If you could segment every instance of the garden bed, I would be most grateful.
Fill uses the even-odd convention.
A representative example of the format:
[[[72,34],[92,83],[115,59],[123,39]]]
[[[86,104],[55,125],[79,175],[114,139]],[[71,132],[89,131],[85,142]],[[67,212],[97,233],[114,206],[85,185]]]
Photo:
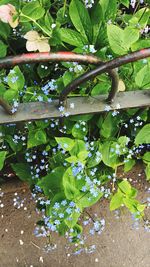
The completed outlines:
[[[35,206],[31,198],[31,193],[26,185],[15,178],[9,179],[9,181],[2,185],[1,188],[5,195],[1,199],[4,206],[0,211],[2,218],[0,224],[1,231],[0,250],[0,267],[13,266],[11,267],[21,266],[19,267],[30,266],[36,267],[43,266],[67,267],[86,266],[118,267],[122,266],[129,267],[135,266],[144,267],[149,267],[149,259],[150,233],[146,232],[142,222],[137,231],[133,226],[133,221],[130,215],[126,209],[122,209],[121,216],[117,219],[115,214],[109,211],[109,204],[106,199],[98,203],[88,210],[91,215],[98,214],[101,218],[105,218],[106,222],[106,226],[101,235],[89,236],[87,241],[89,246],[96,245],[96,252],[87,254],[84,253],[79,256],[74,256],[71,251],[66,248],[66,240],[55,235],[54,242],[58,245],[56,249],[48,253],[46,253],[43,249],[46,244],[46,238],[36,238],[33,233],[38,216],[35,210]],[[139,189],[139,199],[145,201],[150,195],[148,192],[149,185],[145,180],[143,166],[138,165],[125,175],[120,169],[120,177],[128,177],[133,185]],[[16,192],[21,200],[25,199],[23,206],[19,210],[13,206],[15,195]],[[145,211],[148,217],[150,214],[149,208]],[[85,229],[86,234],[88,234],[88,229]]]

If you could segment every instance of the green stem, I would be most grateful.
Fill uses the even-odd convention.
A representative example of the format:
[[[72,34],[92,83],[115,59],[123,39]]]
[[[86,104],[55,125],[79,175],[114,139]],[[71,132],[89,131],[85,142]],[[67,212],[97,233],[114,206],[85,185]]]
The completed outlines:
[[[63,14],[63,18],[65,16],[66,6],[66,0],[64,0],[64,4],[63,9],[64,7]]]
[[[37,25],[44,33],[50,37],[51,37],[50,33],[45,30],[40,24],[30,17],[26,15],[25,15],[22,13],[20,13],[20,16],[24,17],[30,20],[36,24],[34,25]]]

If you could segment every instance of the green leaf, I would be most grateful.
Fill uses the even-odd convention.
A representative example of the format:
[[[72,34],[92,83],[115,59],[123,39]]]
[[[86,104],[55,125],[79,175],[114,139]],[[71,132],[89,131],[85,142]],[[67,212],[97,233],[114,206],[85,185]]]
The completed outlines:
[[[125,180],[123,181],[122,182],[118,184],[119,189],[125,194],[129,195],[131,192],[131,186],[129,182]]]
[[[147,7],[145,7],[139,10],[133,15],[129,21],[129,24],[133,26],[134,28],[136,24],[137,25],[138,25],[140,29],[141,29],[145,28],[148,22],[150,15],[150,9]]]
[[[150,124],[148,124],[144,126],[138,133],[135,139],[135,143],[137,146],[141,144],[145,144],[143,143],[149,144],[150,142]]]
[[[150,179],[150,163],[148,163],[145,170],[146,178],[149,182]]]
[[[49,9],[51,5],[51,1],[49,0],[42,0],[40,1],[42,6],[47,9]]]
[[[113,51],[114,52],[119,55],[123,55],[126,54],[127,50],[124,46],[124,32],[120,27],[110,24],[107,25],[107,30],[108,38],[110,46]]]
[[[124,5],[125,7],[129,8],[130,1],[128,0],[120,0],[120,3]]]
[[[70,163],[77,163],[79,159],[75,156],[71,156],[65,159],[65,160]]]
[[[48,64],[45,63],[43,64],[44,63],[40,64],[39,65],[37,69],[38,75],[41,77],[39,78],[44,78],[48,76],[49,75],[51,71]]]
[[[77,157],[80,155],[78,154],[84,151],[87,152],[85,142],[81,140],[75,140],[74,146],[73,147],[70,152],[71,156],[75,156]]]
[[[13,89],[9,89],[4,93],[3,98],[9,102],[13,102],[11,101],[16,100],[18,99],[18,95],[20,95],[17,93],[19,92]]]
[[[73,73],[68,71],[66,71],[63,76],[63,80],[64,86],[67,86],[73,79]]]
[[[7,153],[7,151],[0,151],[0,169],[1,171],[4,165],[4,163]]]
[[[102,8],[99,2],[98,4],[97,2],[96,6],[95,4],[92,10],[91,16],[91,20],[93,28],[93,42],[95,45],[100,29],[102,24],[103,18],[103,13]]]
[[[7,52],[7,47],[0,39],[0,58],[2,58],[6,56]]]
[[[104,20],[106,21],[110,20],[114,20],[116,16],[117,10],[117,1],[115,0],[100,0],[100,2],[103,12]]]
[[[119,157],[116,153],[116,146],[117,142],[108,141],[106,142],[102,145],[102,159],[104,163],[105,164],[110,167],[114,168],[114,169],[121,164],[120,163]]]
[[[85,9],[85,5],[78,0],[72,0],[70,5],[69,8],[69,14],[73,24],[77,30],[77,31],[81,33],[82,37],[83,35],[88,42],[89,40],[89,44],[92,40],[92,34],[93,36],[92,30],[92,26],[91,22],[90,17],[86,8]]]
[[[124,165],[124,172],[126,172],[130,171],[135,164],[137,162],[133,159],[127,159],[127,160]]]
[[[91,92],[91,96],[96,96],[102,94],[107,94],[110,87],[110,85],[108,81],[107,79],[107,81],[103,81],[99,83],[95,86],[93,88]]]
[[[42,142],[40,143],[45,144],[47,140],[46,138],[46,134],[44,130],[39,129],[39,130],[36,131],[35,136],[36,140]]]
[[[150,66],[148,65],[144,66],[136,75],[135,80],[137,86],[144,89],[149,89],[150,85]]]
[[[85,115],[87,114],[83,115],[79,115],[71,116],[69,119],[72,121],[85,121],[86,122],[92,119],[93,117],[93,115],[89,114]]]
[[[14,142],[12,136],[13,135],[6,135],[5,139],[7,143],[8,143],[10,147],[14,152],[18,152],[22,150],[22,141],[20,141],[17,143]]]
[[[8,77],[8,84],[10,88],[15,90],[19,90],[19,91],[23,89],[25,82],[24,76],[21,71],[19,67],[17,66],[16,66],[9,72]]]
[[[93,156],[89,157],[88,156],[87,165],[88,168],[92,168],[98,165],[99,165],[100,161],[101,163],[102,158],[101,149],[101,145],[99,144],[97,148],[97,144],[94,144],[94,150],[90,152],[92,155]]]
[[[86,125],[82,125],[82,123],[79,123],[77,122],[72,129],[72,133],[73,137],[78,139],[82,139],[87,135],[88,131],[87,123]]]
[[[139,29],[131,27],[132,26],[129,26],[125,28],[124,31],[124,46],[127,47],[128,51],[129,49],[133,43],[135,43],[139,38]]]
[[[75,200],[77,196],[81,194],[77,187],[76,186],[76,180],[74,176],[73,177],[72,169],[70,166],[66,171],[63,176],[63,185],[66,198],[70,200]]]
[[[77,223],[79,218],[81,214],[80,212],[74,212],[69,216],[70,217],[65,220],[66,225],[70,228],[73,228],[76,224]]]
[[[20,15],[20,22],[26,22],[32,20],[37,20],[43,17],[45,12],[45,10],[39,3],[39,1],[36,1],[28,3],[23,7],[22,12]]]
[[[10,28],[8,24],[4,23],[1,21],[0,22],[0,35],[3,39],[7,40],[8,37],[10,33]]]
[[[146,163],[150,163],[150,152],[146,152],[142,157],[143,161]]]
[[[144,39],[139,39],[138,41],[134,43],[131,47],[132,51],[140,50],[141,49],[150,47],[150,40],[148,39],[146,39],[142,40]]]
[[[31,185],[35,183],[35,181],[33,181],[31,173],[30,166],[26,163],[17,163],[15,164],[11,164],[12,167],[16,174],[22,181],[30,183],[28,184]]]
[[[78,47],[83,47],[86,42],[87,42],[85,38],[83,38],[81,34],[74,30],[70,29],[61,28],[59,31],[60,35],[62,41],[71,45]]]
[[[133,214],[138,212],[137,207],[138,201],[134,199],[127,198],[123,198],[123,202],[128,209],[129,209],[132,214],[133,212]]]
[[[108,138],[114,136],[115,136],[118,131],[119,126],[118,121],[118,116],[114,116],[113,118],[112,113],[108,113],[105,119],[102,124],[100,131],[100,133],[103,137]]]
[[[97,189],[97,193],[98,193],[96,197],[95,197],[89,192],[85,193],[81,193],[79,197],[77,199],[77,204],[80,206],[78,207],[84,208],[89,207],[95,204],[103,195],[103,193],[98,191]]]
[[[56,142],[62,147],[62,149],[66,150],[64,151],[68,151],[72,150],[73,146],[74,148],[75,142],[75,141],[69,138],[65,137],[55,137]]]
[[[135,198],[137,196],[138,190],[136,188],[132,187],[131,186],[131,190],[129,194],[128,195],[129,198]]]
[[[118,209],[123,203],[123,194],[121,192],[117,192],[116,195],[115,193],[111,199],[110,204],[110,210],[112,211]]]
[[[29,131],[27,144],[27,148],[31,148],[39,145],[45,144],[47,141],[46,132],[44,130],[36,129],[37,130],[33,130]]]
[[[44,177],[43,177],[38,181],[37,185],[43,190],[45,195],[49,197],[51,197],[63,190],[62,180],[64,172],[64,167],[58,167],[54,169],[53,170],[50,174],[49,174]]]

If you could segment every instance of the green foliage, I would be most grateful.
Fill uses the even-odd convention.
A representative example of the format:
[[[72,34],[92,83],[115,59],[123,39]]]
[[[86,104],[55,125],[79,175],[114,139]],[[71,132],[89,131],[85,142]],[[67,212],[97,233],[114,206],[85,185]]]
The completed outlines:
[[[119,55],[123,55],[127,53],[131,47],[139,38],[139,30],[130,26],[127,27],[123,30],[119,27],[115,25],[109,24],[111,25],[107,25],[107,29],[108,37],[111,49],[113,50],[113,52]],[[118,38],[119,35],[119,40]]]
[[[4,165],[4,163],[7,153],[7,151],[0,151],[0,169],[1,171]]]
[[[5,57],[7,53],[7,47],[1,40],[0,42],[0,58]]]
[[[42,189],[44,193],[47,197],[51,197],[63,190],[62,184],[62,180],[64,171],[64,168],[62,167],[58,167],[54,169],[53,169],[51,173],[47,175],[40,180],[38,181],[37,185]]]
[[[21,22],[26,22],[31,20],[35,20],[35,21],[43,17],[43,16],[45,12],[44,8],[40,5],[39,1],[35,1],[33,2],[28,3],[22,8],[21,15]]]
[[[135,144],[137,145],[147,143],[145,144],[149,144],[150,142],[150,124],[145,125],[141,130],[140,130],[135,139]]]
[[[13,70],[10,71],[8,75],[8,84],[11,89],[19,91],[17,90],[19,90],[23,89],[25,81],[24,77],[19,67],[17,66],[16,65],[13,69]]]
[[[13,164],[11,165],[13,170],[14,170],[16,174],[21,180],[29,183],[29,185],[35,184],[34,183],[34,182],[32,178],[30,167],[28,164],[24,163],[15,163],[17,164]]]
[[[149,108],[144,111],[135,109],[122,111],[116,110],[102,114],[90,114],[67,117],[63,118],[63,127],[60,131],[60,122],[56,119],[7,125],[0,126],[0,171],[3,172],[9,165],[21,180],[28,183],[37,199],[37,208],[42,211],[42,223],[48,234],[55,231],[61,235],[67,235],[72,242],[80,244],[79,237],[83,231],[81,219],[86,209],[104,198],[110,199],[110,209],[115,210],[125,205],[138,219],[144,216],[145,205],[136,200],[137,190],[126,180],[121,181],[117,174],[117,168],[122,165],[121,171],[129,172],[139,159],[144,162],[146,178],[150,181],[150,152],[148,151],[150,140]],[[42,49],[44,40],[50,47],[51,52],[64,51],[71,51],[82,54],[94,54],[103,61],[107,61],[118,56],[150,46],[150,39],[146,27],[149,23],[150,11],[146,3],[141,6],[137,4],[134,10],[130,8],[130,0],[106,0],[94,1],[90,6],[82,0],[60,1],[38,0],[33,1],[1,0],[0,5],[12,4],[16,9],[15,19],[18,19],[18,26],[13,30],[10,24],[0,21],[0,57],[15,55],[26,53],[29,45],[31,52],[38,51],[37,46],[41,44]],[[91,64],[84,65],[74,62],[65,62],[57,64],[53,61],[17,66],[10,70],[0,69],[0,96],[12,104],[15,109],[18,103],[26,103],[38,101],[50,102],[56,99],[67,85],[76,78],[92,68]],[[125,83],[126,90],[150,89],[150,60],[146,59],[118,68],[119,78]],[[107,74],[102,74],[80,86],[71,94],[75,97],[84,96],[92,98],[101,94],[108,94],[111,84]],[[36,37],[31,36],[28,40],[23,37],[33,29],[37,33]],[[110,184],[116,189],[115,193],[111,189]],[[70,108],[75,108],[72,102]]]
[[[78,0],[72,0],[69,7],[69,14],[72,22],[77,31],[80,32],[81,35],[90,43],[92,39],[92,27],[90,17],[88,12],[84,5],[84,4],[80,3],[82,2]]]
[[[129,209],[131,213],[135,214],[136,217],[139,218],[143,216],[143,212],[146,206],[142,204],[141,204],[135,199],[137,195],[137,190],[133,187],[131,187],[130,183],[126,180],[125,180],[118,184],[118,189],[117,193],[115,193],[111,199],[110,206],[110,210],[114,210],[119,208],[124,205]]]

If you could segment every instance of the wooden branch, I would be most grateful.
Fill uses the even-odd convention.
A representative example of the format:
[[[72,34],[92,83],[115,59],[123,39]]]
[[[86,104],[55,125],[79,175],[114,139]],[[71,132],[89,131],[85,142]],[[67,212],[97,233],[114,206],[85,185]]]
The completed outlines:
[[[120,92],[118,93],[113,103],[108,106],[106,102],[106,95],[103,95],[95,97],[71,97],[67,99],[67,107],[64,112],[69,114],[70,116],[77,115],[90,114],[94,114],[102,112],[106,112],[109,110],[114,110],[118,109],[118,110],[130,108],[146,107],[150,107],[150,90],[136,90],[138,91]],[[34,102],[24,103],[19,105],[18,112],[13,115],[9,115],[4,111],[2,107],[0,107],[0,124],[15,123],[23,121],[28,121],[44,119],[60,118],[62,115],[58,108],[59,104],[59,100],[53,100],[53,103],[39,102]],[[70,108],[70,103],[74,103],[74,109]]]

